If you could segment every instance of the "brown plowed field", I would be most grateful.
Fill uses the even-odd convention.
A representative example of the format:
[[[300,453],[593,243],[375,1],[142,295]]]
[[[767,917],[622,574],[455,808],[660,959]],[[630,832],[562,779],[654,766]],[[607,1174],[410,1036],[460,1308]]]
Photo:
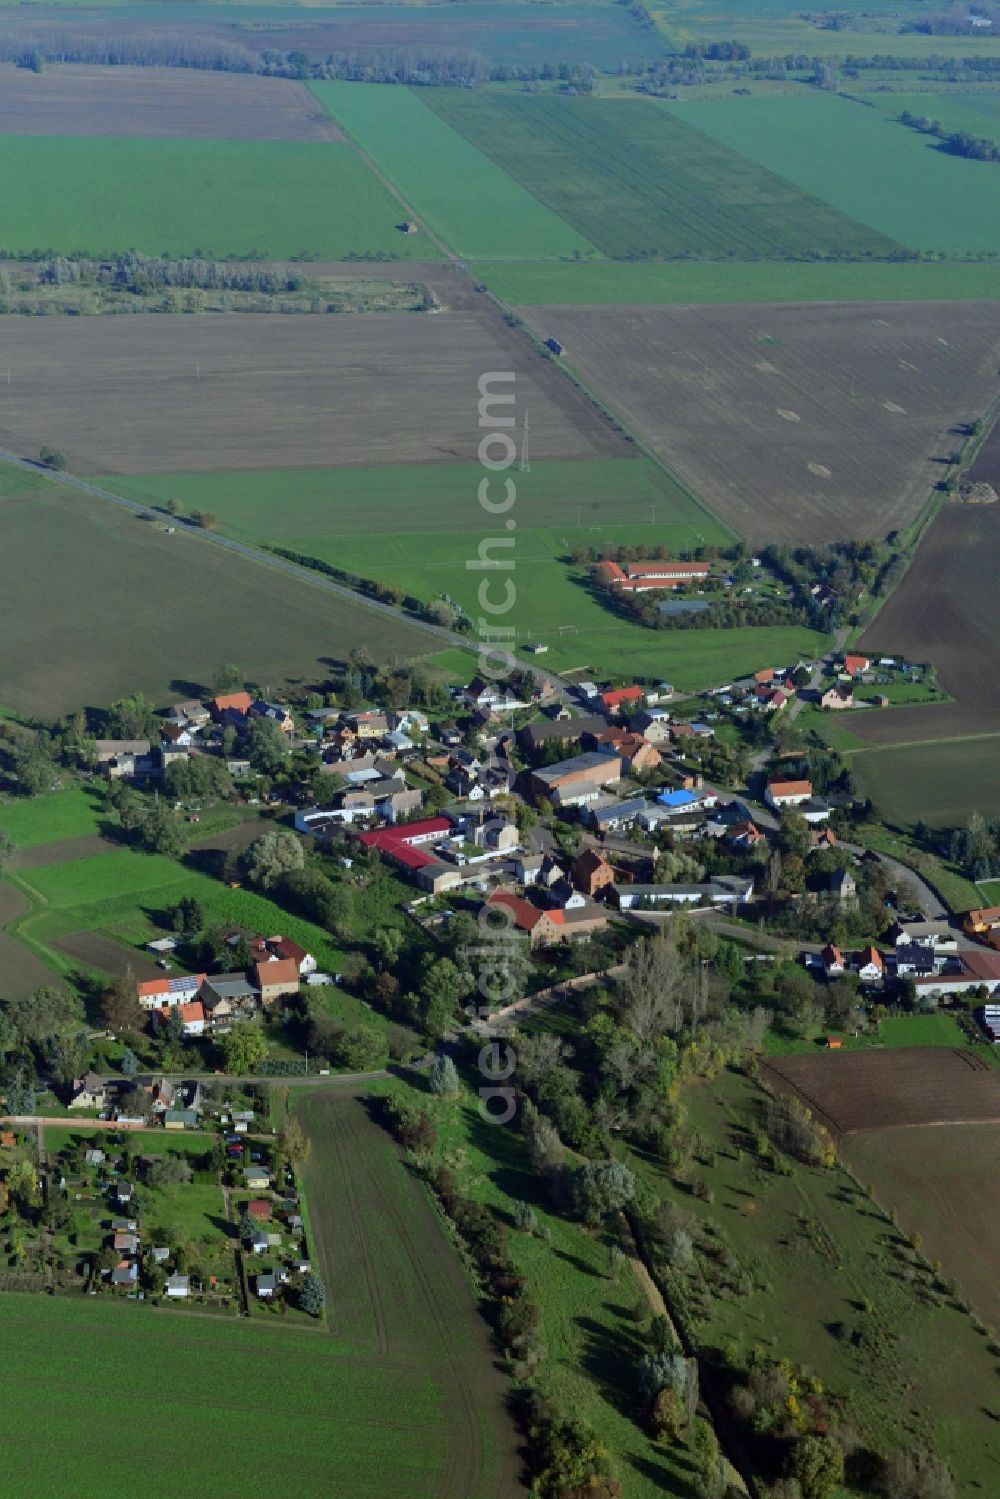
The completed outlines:
[[[1000,731],[1000,678],[994,668],[1000,618],[1000,593],[997,586],[997,567],[1000,554],[1000,504],[981,506],[952,504],[943,508],[929,529],[906,576],[861,639],[860,646],[872,654],[902,655],[912,661],[932,661],[942,684],[955,699],[954,703],[894,709],[890,712],[850,715],[850,731],[875,746]]]
[[[552,363],[542,358],[484,302],[482,311],[342,317],[257,315],[7,319],[0,373],[0,446],[34,457],[43,443],[66,451],[75,472],[138,473],[475,460],[479,439],[478,378],[489,371],[515,371],[518,410],[530,412],[532,455],[537,458],[589,458],[633,451]]]
[[[1000,305],[993,303],[866,304],[666,307],[530,307],[520,312],[542,336],[556,336],[582,377],[721,517],[753,541],[798,543],[881,536],[914,520],[958,440],[948,429],[985,411],[997,392]]]
[[[54,946],[71,958],[111,976],[118,977],[131,969],[137,981],[144,981],[165,976],[156,961],[148,955],[127,947],[99,934],[87,931],[81,931],[55,940]]]
[[[928,1047],[891,1050],[871,1050],[771,1058],[761,1064],[761,1078],[777,1091],[798,1095],[837,1136],[892,1127],[964,1123],[1000,1123],[1000,1071],[990,1069],[970,1051]]]
[[[917,1147],[910,1132],[894,1128],[849,1137],[841,1152],[851,1170],[863,1183],[871,1185],[881,1206],[895,1210],[900,1227],[908,1235],[921,1234],[921,1254],[927,1261],[939,1260],[947,1275],[957,1280],[971,1305],[989,1326],[1000,1327],[1000,1284],[996,1272],[996,1228],[998,1208],[997,1158],[1000,1151],[1000,1128],[990,1124],[945,1125],[922,1133]]]
[[[105,67],[78,64],[47,66],[42,74],[0,63],[0,134],[251,139],[290,141],[341,141],[344,136],[302,84],[289,80],[179,68]]]

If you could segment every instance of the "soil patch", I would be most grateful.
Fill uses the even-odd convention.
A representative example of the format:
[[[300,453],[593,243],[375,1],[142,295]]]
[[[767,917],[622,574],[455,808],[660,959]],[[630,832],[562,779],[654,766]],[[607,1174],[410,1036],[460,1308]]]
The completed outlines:
[[[1000,1072],[991,1069],[969,1050],[927,1047],[860,1051],[776,1058],[761,1063],[761,1077],[777,1091],[795,1094],[837,1135],[883,1129],[890,1126],[926,1126],[949,1123],[985,1122],[1000,1123]]]
[[[115,977],[120,977],[130,968],[139,982],[163,977],[164,972],[150,956],[101,935],[87,931],[82,931],[55,940],[53,945],[72,958]]]

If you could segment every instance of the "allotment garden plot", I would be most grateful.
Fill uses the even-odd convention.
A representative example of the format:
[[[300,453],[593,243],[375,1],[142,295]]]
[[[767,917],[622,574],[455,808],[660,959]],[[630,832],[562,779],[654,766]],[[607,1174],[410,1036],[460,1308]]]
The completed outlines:
[[[870,304],[659,308],[528,307],[523,315],[542,336],[556,336],[583,377],[723,519],[754,541],[814,542],[885,535],[915,519],[959,439],[948,430],[983,413],[997,393],[996,362],[1000,339],[1000,309],[989,303]]]
[[[340,133],[301,84],[289,80],[188,69],[84,65],[47,65],[41,74],[9,64],[0,64],[0,134],[81,136],[85,135],[317,141],[340,139]]]
[[[32,455],[45,443],[62,448],[76,471],[93,473],[246,469],[422,461],[475,460],[480,437],[478,410],[480,376],[490,371],[514,371],[518,415],[529,413],[532,457],[573,458],[629,451],[626,444],[559,372],[496,318],[458,311],[440,314],[383,314],[369,318],[285,317],[278,314],[144,318],[11,319],[5,327],[3,360],[12,380],[0,384],[0,446]]]

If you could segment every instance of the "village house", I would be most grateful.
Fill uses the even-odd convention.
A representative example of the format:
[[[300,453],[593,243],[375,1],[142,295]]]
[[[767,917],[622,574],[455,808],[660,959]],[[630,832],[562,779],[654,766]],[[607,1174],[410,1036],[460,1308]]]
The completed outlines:
[[[831,944],[827,944],[821,951],[820,961],[828,978],[840,975],[845,972],[846,967],[843,955],[839,948]]]
[[[976,948],[962,950],[957,958],[952,958],[942,970],[930,976],[914,978],[913,983],[918,999],[922,1002],[932,1004],[946,997],[951,997],[982,988],[991,998],[1000,993],[1000,953]]]
[[[69,1103],[69,1108],[100,1111],[105,1108],[108,1096],[106,1084],[98,1074],[89,1070],[86,1074],[74,1081],[72,1094]]]
[[[827,688],[820,696],[820,706],[825,710],[836,711],[853,708],[854,704],[853,688],[849,685],[836,683]]]
[[[265,938],[257,938],[249,944],[254,958],[260,961],[270,957],[291,960],[296,964],[298,972],[302,977],[317,970],[317,962],[314,956],[290,939],[279,935]]]
[[[137,997],[140,1005],[147,1010],[162,1010],[189,1003],[198,998],[200,990],[206,978],[205,973],[142,981],[137,984]]]
[[[259,992],[261,1003],[266,1008],[280,998],[298,995],[300,979],[298,966],[294,959],[271,956],[264,960],[255,962],[252,972],[254,984]]]
[[[513,929],[528,936],[530,948],[553,946],[589,936],[595,931],[601,930],[607,925],[607,915],[602,907],[588,902],[578,908],[543,910],[510,890],[499,890],[491,894],[487,902],[490,907],[503,909],[508,913]]]
[[[595,702],[607,715],[617,715],[624,709],[635,707],[642,703],[644,696],[643,689],[637,686],[632,686],[623,688],[608,690],[596,694]]]
[[[768,781],[764,799],[771,809],[779,813],[790,807],[798,807],[813,798],[813,787],[809,780],[775,780]]]
[[[211,700],[211,716],[217,721],[221,721],[227,713],[234,714],[245,720],[249,713],[253,700],[248,692],[241,691],[217,696]]]
[[[566,746],[580,742],[588,734],[599,734],[608,727],[605,717],[594,714],[574,718],[540,719],[523,726],[516,734],[517,741],[521,748],[531,755],[550,745]]]
[[[843,663],[843,672],[851,678],[858,678],[871,669],[871,660],[866,656],[858,654],[846,654]]]
[[[865,983],[881,983],[885,976],[885,962],[877,948],[869,945],[862,950],[858,956],[857,963],[857,971],[860,979]]]
[[[973,909],[966,913],[962,920],[963,929],[968,935],[981,937],[997,929],[1000,925],[1000,906]]]
[[[646,798],[641,796],[622,800],[602,796],[589,804],[584,815],[589,824],[599,834],[613,833],[627,829],[642,820],[650,805]]]
[[[592,848],[585,848],[576,856],[571,869],[571,877],[573,886],[587,897],[593,898],[602,890],[606,889],[614,883],[615,875],[613,868],[601,854]]]

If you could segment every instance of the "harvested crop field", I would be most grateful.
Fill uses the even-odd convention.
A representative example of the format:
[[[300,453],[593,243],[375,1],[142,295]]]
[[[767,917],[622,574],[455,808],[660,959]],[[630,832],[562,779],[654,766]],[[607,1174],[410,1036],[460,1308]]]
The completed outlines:
[[[475,1304],[471,1286],[418,1178],[405,1170],[389,1137],[368,1115],[364,1100],[320,1089],[296,1103],[295,1111],[314,1145],[303,1169],[315,1249],[328,1292],[328,1321],[339,1351],[385,1389],[379,1408],[391,1440],[402,1423],[413,1449],[404,1492],[419,1499],[505,1499],[521,1493],[515,1434],[505,1408],[508,1391]],[[418,1428],[404,1419],[411,1385],[429,1384],[441,1415]],[[393,1491],[387,1471],[382,1494]]]
[[[966,1049],[920,1047],[885,1050],[864,1050],[773,1058],[761,1063],[761,1078],[777,1091],[796,1094],[837,1136],[896,1126],[927,1126],[962,1123],[1000,1123],[1000,1074]]]
[[[323,682],[328,678],[330,658],[346,659],[352,647],[363,644],[376,656],[421,655],[440,648],[440,640],[415,626],[378,614],[276,570],[179,533],[173,535],[110,504],[51,486],[0,500],[4,539],[0,560],[0,624],[5,646],[0,664],[0,700],[10,709],[46,719],[83,706],[105,705],[119,695],[141,690],[157,702],[210,681],[220,661],[250,661],[261,681]]]
[[[1000,731],[1000,679],[988,664],[994,660],[1000,616],[1000,599],[996,584],[997,558],[1000,554],[1000,505],[949,504],[940,511],[920,544],[913,564],[861,639],[860,646],[873,653],[903,655],[910,661],[934,663],[940,683],[954,699],[953,703],[895,709],[888,713],[851,715],[850,730],[872,745],[889,745]]]
[[[877,1201],[886,1209],[895,1211],[901,1229],[908,1235],[921,1234],[921,1254],[927,1261],[939,1260],[946,1274],[955,1279],[979,1317],[992,1327],[1000,1326],[1000,1289],[996,1274],[996,1224],[1000,1203],[998,1199],[997,1155],[1000,1148],[1000,1130],[995,1124],[959,1124],[942,1126],[922,1134],[918,1150],[902,1128],[852,1135],[841,1151],[854,1175],[873,1188]]]
[[[316,141],[342,140],[334,123],[316,103],[303,84],[283,79],[175,68],[106,67],[77,64],[48,66],[41,74],[10,64],[0,64],[0,134],[125,136]]]
[[[522,314],[541,336],[556,336],[582,377],[720,516],[754,542],[812,542],[882,536],[916,518],[956,441],[949,428],[985,412],[997,392],[996,370],[1000,338],[1000,307],[995,303],[953,303],[658,307],[527,307]]]
[[[478,381],[488,371],[515,371],[518,411],[530,411],[532,457],[586,458],[632,451],[551,362],[537,355],[490,307],[480,313],[382,314],[368,318],[283,317],[279,314],[145,318],[15,319],[4,326],[4,362],[11,371],[11,384],[0,382],[0,446],[32,457],[45,442],[62,449],[77,472],[136,473],[460,460],[475,461],[479,442]]]

